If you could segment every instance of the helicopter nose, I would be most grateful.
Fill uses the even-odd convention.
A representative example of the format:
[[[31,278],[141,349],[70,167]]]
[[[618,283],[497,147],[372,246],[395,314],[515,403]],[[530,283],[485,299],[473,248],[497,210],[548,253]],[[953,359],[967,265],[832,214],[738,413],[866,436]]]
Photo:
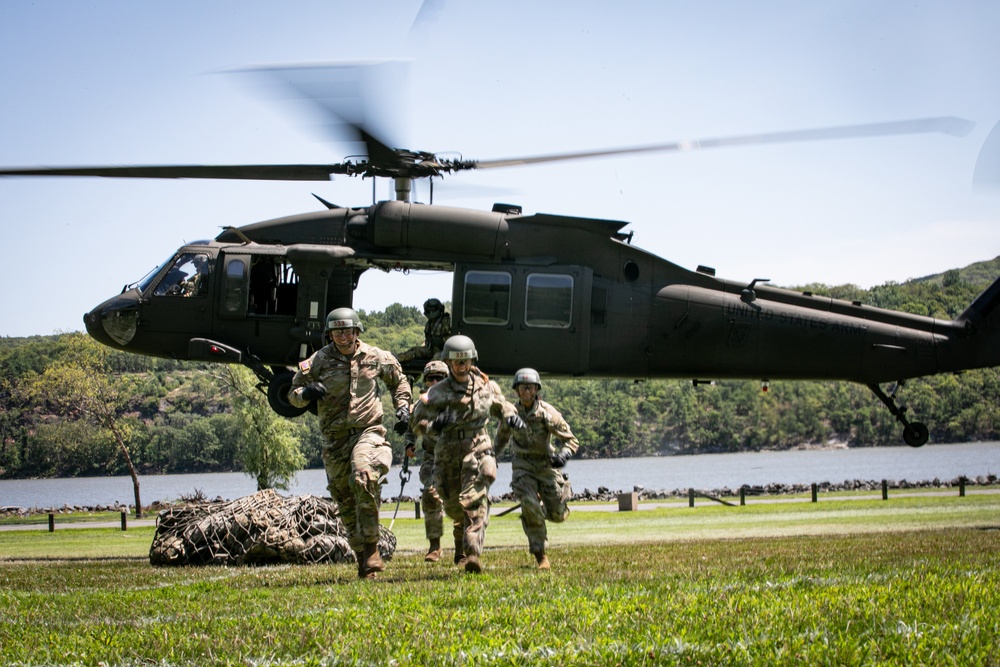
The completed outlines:
[[[102,303],[84,315],[83,319],[85,327],[89,335],[101,343],[112,347],[123,348],[131,342],[137,330],[138,318],[138,294],[123,293]]]

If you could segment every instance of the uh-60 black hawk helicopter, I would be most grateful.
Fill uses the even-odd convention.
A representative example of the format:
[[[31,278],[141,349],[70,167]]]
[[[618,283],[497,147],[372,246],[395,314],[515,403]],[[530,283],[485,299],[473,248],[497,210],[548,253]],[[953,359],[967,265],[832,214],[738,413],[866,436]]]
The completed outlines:
[[[493,161],[444,160],[430,153],[393,149],[361,127],[356,128],[367,146],[367,159],[324,165],[179,166],[1,169],[1,176],[76,176],[293,180],[329,181],[334,174],[395,179],[397,199],[355,209],[326,203],[327,209],[224,230],[213,240],[184,245],[147,278],[100,304],[83,317],[88,333],[100,342],[120,350],[168,358],[245,364],[266,384],[271,407],[287,417],[301,413],[286,401],[294,366],[324,344],[325,316],[332,308],[352,305],[353,292],[366,269],[453,271],[452,329],[475,340],[483,368],[504,375],[526,365],[555,375],[601,377],[787,380],[842,380],[866,384],[903,425],[904,442],[917,447],[928,441],[928,427],[910,420],[882,385],[920,376],[1000,365],[1000,279],[992,284],[956,320],[946,321],[767,286],[764,278],[737,282],[717,278],[713,269],[688,270],[632,245],[625,222],[544,214],[525,215],[519,207],[499,204],[487,212],[409,202],[412,181],[461,171],[611,155],[765,143],[927,132],[966,133],[971,123],[955,118],[933,118]]]

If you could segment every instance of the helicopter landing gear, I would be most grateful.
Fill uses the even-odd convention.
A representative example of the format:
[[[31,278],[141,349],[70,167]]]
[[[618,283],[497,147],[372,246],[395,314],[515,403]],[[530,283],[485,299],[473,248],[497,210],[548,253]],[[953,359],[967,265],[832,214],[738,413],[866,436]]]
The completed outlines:
[[[288,418],[294,418],[301,415],[311,408],[315,410],[314,402],[309,408],[302,408],[292,405],[288,398],[288,394],[292,387],[293,372],[283,367],[273,366],[269,369],[262,364],[256,358],[250,357],[249,361],[245,363],[255,374],[260,381],[258,388],[266,391],[269,405],[276,414]]]
[[[906,408],[902,408],[896,405],[895,396],[899,388],[903,385],[903,381],[898,381],[889,394],[886,394],[877,383],[871,383],[866,386],[887,406],[897,421],[903,424],[903,439],[906,444],[912,447],[919,447],[927,443],[930,435],[927,426],[920,422],[910,422],[905,415]]]
[[[277,369],[267,387],[268,402],[274,412],[282,416],[290,418],[298,417],[307,411],[306,407],[298,407],[291,404],[288,398],[288,394],[292,387],[292,381],[294,373],[285,369]]]

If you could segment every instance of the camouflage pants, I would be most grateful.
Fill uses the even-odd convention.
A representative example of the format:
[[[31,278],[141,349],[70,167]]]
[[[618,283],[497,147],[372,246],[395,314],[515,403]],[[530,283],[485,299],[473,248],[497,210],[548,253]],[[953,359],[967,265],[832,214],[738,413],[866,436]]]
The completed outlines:
[[[423,456],[419,471],[419,478],[422,485],[421,501],[421,507],[424,517],[425,536],[428,540],[441,539],[443,532],[443,505],[434,483],[434,454],[425,450]]]
[[[572,490],[568,478],[558,469],[552,468],[547,459],[527,459],[515,456],[512,465],[512,491],[521,504],[521,523],[532,553],[543,553],[547,547],[547,537],[546,520],[558,523],[564,521],[569,514],[568,500],[572,497]]]
[[[473,439],[447,443],[439,441],[435,457],[435,483],[446,513],[453,523],[453,533],[456,543],[461,540],[465,554],[478,556],[482,553],[486,530],[489,520],[489,489],[496,476],[496,463],[492,450],[492,444],[488,435],[482,434]]]
[[[391,448],[385,438],[385,429],[381,426],[374,426],[354,435],[328,441],[322,452],[331,498],[337,503],[348,541],[353,551],[362,552],[365,544],[377,543],[379,538],[379,513],[381,501],[381,482],[388,472],[392,458]]]

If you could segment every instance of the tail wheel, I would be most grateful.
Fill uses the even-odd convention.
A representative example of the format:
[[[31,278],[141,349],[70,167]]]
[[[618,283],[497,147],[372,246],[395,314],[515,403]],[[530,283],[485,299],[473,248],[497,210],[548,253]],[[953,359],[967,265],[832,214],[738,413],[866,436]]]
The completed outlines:
[[[920,447],[928,442],[929,436],[928,428],[925,424],[918,422],[913,422],[906,425],[903,431],[903,438],[905,443],[912,447]]]
[[[308,409],[304,407],[298,407],[291,404],[288,398],[288,394],[292,387],[292,381],[294,373],[287,371],[282,371],[275,374],[268,385],[267,393],[269,405],[275,413],[288,418],[293,418],[301,415]]]

